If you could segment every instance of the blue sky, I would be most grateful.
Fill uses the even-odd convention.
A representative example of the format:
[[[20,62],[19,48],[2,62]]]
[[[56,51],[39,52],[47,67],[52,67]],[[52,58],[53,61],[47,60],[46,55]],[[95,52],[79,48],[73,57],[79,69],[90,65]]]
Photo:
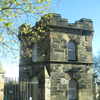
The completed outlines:
[[[100,50],[100,45],[99,47],[100,41],[100,0],[57,0],[53,1],[55,0],[51,0],[52,2],[52,4],[56,2],[54,1],[57,1],[56,4],[54,13],[61,14],[62,18],[68,19],[69,24],[70,23],[74,23],[76,20],[80,20],[82,18],[88,18],[93,20],[93,24],[94,34],[92,43],[93,55],[96,55],[97,51]],[[6,72],[6,76],[10,76],[11,78],[11,76],[15,77],[17,76],[18,78],[18,64],[20,63],[14,64],[9,63],[11,62],[6,63],[2,62],[3,68]],[[33,27],[36,21],[33,17],[31,20],[30,18],[31,22],[32,24],[33,22]]]

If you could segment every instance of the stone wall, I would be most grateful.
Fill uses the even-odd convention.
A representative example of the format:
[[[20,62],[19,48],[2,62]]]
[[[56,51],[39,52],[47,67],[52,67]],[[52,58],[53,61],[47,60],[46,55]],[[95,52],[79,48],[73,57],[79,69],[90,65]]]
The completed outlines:
[[[5,73],[2,68],[1,63],[0,61],[0,100],[3,100],[4,96],[4,73]]]
[[[92,55],[92,45],[91,40],[92,42],[92,36],[86,36],[88,35],[83,36],[85,35],[79,35],[81,34],[77,35],[77,33],[75,36],[75,33],[66,33],[68,34],[61,32],[50,32],[50,60],[66,61],[68,61],[67,57],[68,59],[68,55],[67,46],[68,41],[73,41],[75,43],[76,49],[76,54],[77,58],[76,58],[78,62],[86,62],[90,63],[93,62]]]
[[[42,37],[41,39],[37,41],[38,46],[37,51],[37,60],[38,62],[49,61],[50,59],[50,33],[48,32],[46,32],[43,39]]]
[[[62,100],[60,99],[66,100],[68,95],[66,92],[68,90],[67,88],[67,84],[63,84],[61,83],[61,79],[64,78],[69,81],[71,79],[75,79],[77,83],[77,99],[80,100],[94,100],[93,95],[93,80],[92,71],[87,69],[92,68],[92,65],[82,64],[81,63],[77,64],[69,64],[65,63],[63,64],[50,64],[51,72],[50,74],[51,78],[51,96],[52,100]]]
[[[61,23],[60,25],[60,20],[62,21],[60,17],[61,16],[54,16],[51,20],[54,20],[54,17],[56,22],[57,23],[53,24],[53,21],[52,21],[50,25],[54,24],[53,28],[52,25],[53,30],[54,31],[50,32],[50,61],[52,61],[50,64],[50,68],[51,86],[51,96],[52,100],[62,100],[60,99],[66,100],[66,97],[68,100],[68,95],[69,95],[67,91],[68,91],[68,87],[67,84],[62,84],[61,81],[62,78],[67,79],[65,80],[69,81],[72,79],[76,80],[77,84],[77,99],[80,100],[92,100],[94,99],[93,92],[93,70],[92,65],[93,67],[92,49],[92,42],[93,32],[92,21],[87,19],[81,19],[80,21],[76,21],[76,23],[74,24],[66,23],[66,26],[63,21],[62,24],[63,22],[63,26]],[[75,51],[76,57],[76,61],[68,61],[68,41],[71,41],[75,43],[75,47],[76,47]],[[58,17],[60,18],[57,18]]]

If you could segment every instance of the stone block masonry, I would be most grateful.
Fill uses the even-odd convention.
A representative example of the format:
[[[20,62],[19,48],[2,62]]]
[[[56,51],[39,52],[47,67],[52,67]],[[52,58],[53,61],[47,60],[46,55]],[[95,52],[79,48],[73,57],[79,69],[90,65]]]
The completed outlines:
[[[93,70],[92,45],[92,40],[94,31],[93,30],[93,22],[91,19],[87,19],[83,18],[81,20],[77,21],[74,23],[68,23],[68,20],[66,19],[61,18],[61,15],[57,14],[52,14],[52,17],[49,19],[45,17],[42,17],[40,21],[36,23],[35,27],[40,27],[42,22],[45,31],[46,29],[45,34],[41,33],[39,33],[45,37],[40,39],[36,41],[38,42],[32,42],[30,46],[31,50],[36,43],[37,45],[37,53],[37,58],[35,54],[31,57],[34,57],[28,59],[28,56],[24,57],[23,58],[24,54],[21,53],[19,78],[28,78],[30,79],[34,77],[37,77],[39,81],[40,86],[39,89],[43,92],[39,92],[40,96],[40,100],[94,100],[94,96],[93,91],[94,93],[93,86]],[[25,45],[21,46],[21,52],[27,51],[24,47],[24,46]],[[36,57],[36,62],[32,62],[32,58]],[[46,84],[47,80],[49,80],[49,88]],[[48,30],[48,28],[50,28],[53,30]],[[33,50],[32,52],[35,53],[36,51]],[[49,24],[46,24],[48,20]],[[49,95],[47,97],[46,93],[47,94]],[[46,92],[49,91],[48,93]]]

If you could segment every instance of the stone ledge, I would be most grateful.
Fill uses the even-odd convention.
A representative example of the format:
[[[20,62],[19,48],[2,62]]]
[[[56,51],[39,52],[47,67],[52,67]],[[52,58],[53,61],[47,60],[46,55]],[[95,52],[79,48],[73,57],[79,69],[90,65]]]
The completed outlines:
[[[84,30],[94,32],[94,30],[84,28],[74,27],[68,26],[56,25],[49,25],[47,26],[56,27],[67,28],[71,29]]]
[[[37,62],[34,64],[43,63],[61,63],[74,64],[95,64],[92,62],[87,62],[75,61],[63,61],[55,60],[52,60],[48,61]]]
[[[0,74],[2,74],[6,73],[6,71],[0,71]]]
[[[62,61],[56,60],[52,60],[48,61],[50,60],[47,60],[43,61],[38,61],[34,63],[28,64],[24,64],[23,66],[25,66],[32,65],[30,66],[39,64],[44,63],[44,64],[51,63],[58,63],[65,64],[63,63],[68,64],[95,64],[92,62],[88,62],[76,61]],[[22,67],[21,65],[18,66]]]

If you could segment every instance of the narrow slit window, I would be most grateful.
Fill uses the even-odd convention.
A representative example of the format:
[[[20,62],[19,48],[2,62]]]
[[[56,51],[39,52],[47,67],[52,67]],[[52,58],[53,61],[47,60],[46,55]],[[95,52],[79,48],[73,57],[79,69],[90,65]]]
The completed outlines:
[[[76,53],[75,48],[76,50],[75,45],[72,41],[69,41],[68,44],[68,61],[72,61],[76,60]]]
[[[33,62],[37,62],[37,43],[35,43],[33,47],[33,55],[32,60]]]

